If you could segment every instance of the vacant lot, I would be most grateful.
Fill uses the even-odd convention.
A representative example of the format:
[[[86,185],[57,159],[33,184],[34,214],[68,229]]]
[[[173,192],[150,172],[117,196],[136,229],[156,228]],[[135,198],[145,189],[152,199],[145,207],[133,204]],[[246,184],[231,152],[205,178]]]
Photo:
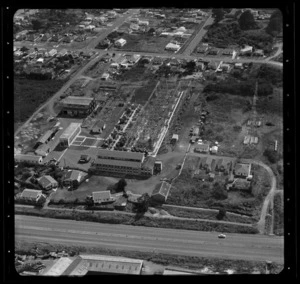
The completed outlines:
[[[149,81],[146,85],[139,88],[135,90],[135,92],[131,100],[132,103],[141,104],[145,104],[148,100],[154,89],[157,83],[157,81],[153,80],[154,81]]]
[[[14,79],[14,122],[23,122],[27,120],[37,108],[53,95],[64,85],[65,81],[61,80],[35,80],[16,77]]]
[[[146,34],[123,34],[122,36],[127,42],[124,46],[118,49],[118,50],[127,51],[148,52],[159,53],[164,53],[165,51],[165,46],[173,39],[170,37],[164,37],[154,36]]]

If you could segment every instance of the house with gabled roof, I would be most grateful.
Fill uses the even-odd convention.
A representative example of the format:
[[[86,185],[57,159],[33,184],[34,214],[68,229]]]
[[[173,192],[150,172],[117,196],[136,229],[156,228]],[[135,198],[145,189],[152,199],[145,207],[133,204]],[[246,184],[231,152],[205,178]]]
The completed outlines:
[[[92,198],[94,202],[94,204],[100,204],[110,202],[112,202],[116,200],[113,196],[112,198],[110,191],[99,191],[95,192],[92,192]]]
[[[47,175],[40,177],[38,180],[38,182],[44,190],[50,190],[54,188],[57,188],[58,186],[58,182],[53,178],[49,175]]]
[[[151,198],[152,200],[163,203],[166,202],[171,186],[170,184],[164,181],[156,185],[152,193]]]
[[[233,171],[235,177],[251,179],[252,178],[251,171],[251,164],[249,163],[236,163],[236,164]]]
[[[42,190],[28,189],[26,187],[21,194],[21,198],[24,200],[32,201],[37,202],[42,198],[46,198],[45,197],[42,193]]]

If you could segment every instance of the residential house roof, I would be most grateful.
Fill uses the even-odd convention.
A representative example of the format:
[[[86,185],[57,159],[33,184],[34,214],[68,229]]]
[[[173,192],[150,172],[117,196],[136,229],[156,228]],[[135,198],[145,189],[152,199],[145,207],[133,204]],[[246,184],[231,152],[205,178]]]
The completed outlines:
[[[21,192],[21,197],[24,198],[28,198],[32,199],[35,198],[35,199],[40,195],[42,194],[42,190],[26,189],[28,188],[24,189],[22,193]]]
[[[164,181],[160,183],[161,184],[156,185],[152,193],[152,197],[154,195],[160,195],[164,197],[166,200],[169,193],[171,186],[171,185]]]
[[[196,148],[195,146],[195,151],[209,151],[209,144],[197,144]]]
[[[111,195],[110,191],[98,191],[96,192],[92,192],[92,196],[93,200],[106,200],[104,201],[111,199]]]
[[[71,170],[67,172],[64,177],[64,180],[70,180],[72,181],[77,180],[79,183],[84,173],[80,171],[76,170]]]
[[[46,176],[43,176],[38,179],[38,183],[44,188],[48,187],[49,185],[53,185],[57,184],[57,181],[55,179],[48,175],[44,175]]]
[[[251,164],[241,163],[237,163],[235,166],[234,171],[235,169],[235,175],[241,175],[248,176],[250,173],[251,168]]]

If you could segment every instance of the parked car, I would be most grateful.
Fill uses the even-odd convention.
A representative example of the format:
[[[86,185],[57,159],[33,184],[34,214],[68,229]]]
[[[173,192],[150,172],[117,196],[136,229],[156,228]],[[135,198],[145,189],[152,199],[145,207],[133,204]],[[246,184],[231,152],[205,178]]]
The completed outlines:
[[[81,155],[79,162],[80,163],[86,163],[90,161],[91,157],[88,155]]]
[[[225,234],[222,234],[218,235],[218,238],[222,238],[222,239],[226,238],[226,235]]]

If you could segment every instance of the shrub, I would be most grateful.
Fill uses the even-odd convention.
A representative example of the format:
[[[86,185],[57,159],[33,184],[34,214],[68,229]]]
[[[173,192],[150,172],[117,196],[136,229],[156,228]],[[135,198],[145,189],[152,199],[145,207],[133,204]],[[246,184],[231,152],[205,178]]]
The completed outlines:
[[[216,217],[219,221],[220,220],[224,219],[224,218],[226,215],[226,210],[224,208],[220,208],[222,209],[219,209],[219,211]]]
[[[273,164],[274,163],[278,162],[280,159],[280,155],[278,153],[271,149],[266,149],[263,154],[268,160],[269,162]]]

